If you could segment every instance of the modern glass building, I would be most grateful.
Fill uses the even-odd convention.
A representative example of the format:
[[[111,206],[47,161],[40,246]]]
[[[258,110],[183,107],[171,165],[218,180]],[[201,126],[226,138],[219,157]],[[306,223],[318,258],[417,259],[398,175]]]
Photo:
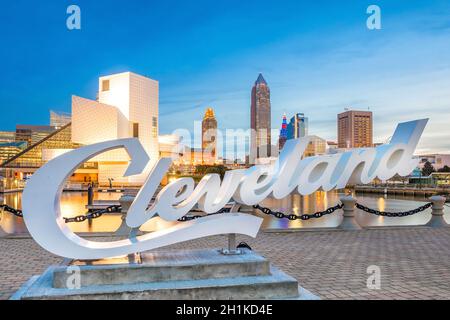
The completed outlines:
[[[0,142],[0,165],[2,164],[19,153],[26,148],[27,144],[26,142]]]
[[[3,172],[2,174],[5,178],[5,190],[10,189],[14,189],[23,186],[24,183],[27,177],[31,175],[38,169],[48,161],[61,154],[81,146],[80,144],[72,143],[71,138],[71,124],[68,124],[60,129],[52,132],[42,139],[19,152],[1,164],[0,168]],[[17,142],[20,143],[26,144],[26,142]]]
[[[287,139],[295,139],[309,135],[308,134],[308,119],[309,118],[305,117],[304,113],[297,113],[296,115],[291,118],[289,124],[288,122],[287,131]]]
[[[69,113],[62,112],[58,112],[51,110],[50,113],[50,126],[54,127],[57,129],[61,128],[66,125],[70,123],[71,123],[71,114]]]

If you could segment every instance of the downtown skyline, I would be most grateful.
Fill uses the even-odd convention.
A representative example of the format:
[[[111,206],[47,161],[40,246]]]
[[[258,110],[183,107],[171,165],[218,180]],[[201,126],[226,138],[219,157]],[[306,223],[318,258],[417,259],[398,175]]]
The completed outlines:
[[[447,128],[450,117],[450,45],[449,4],[441,0],[428,4],[412,1],[406,4],[400,1],[374,1],[382,8],[383,30],[369,30],[365,27],[367,2],[353,2],[343,5],[329,4],[323,9],[320,4],[290,3],[276,8],[269,1],[255,8],[248,4],[220,4],[229,10],[213,10],[212,5],[200,2],[170,15],[169,5],[127,4],[130,18],[126,19],[118,10],[124,4],[112,2],[107,11],[112,17],[123,18],[125,23],[101,25],[108,21],[101,5],[78,1],[83,17],[82,30],[68,31],[64,26],[66,4],[36,7],[32,13],[26,13],[27,3],[19,1],[13,5],[2,4],[3,14],[22,10],[23,21],[2,20],[6,26],[0,32],[8,50],[1,51],[4,73],[0,91],[0,102],[4,109],[4,117],[0,125],[2,130],[12,130],[16,124],[47,124],[48,110],[70,111],[71,94],[95,98],[96,76],[128,70],[150,76],[161,83],[160,112],[161,134],[167,134],[180,127],[180,119],[184,128],[193,130],[193,124],[208,105],[214,108],[220,129],[247,129],[250,118],[250,89],[257,74],[261,71],[271,87],[272,129],[280,129],[283,112],[290,116],[303,111],[310,118],[310,132],[329,140],[337,140],[336,115],[349,107],[360,110],[370,109],[374,114],[374,142],[384,142],[389,136],[397,122],[429,117],[430,121],[417,152],[450,152],[450,133]],[[181,35],[171,23],[180,19],[187,26]],[[40,29],[31,30],[45,17],[50,22]],[[248,27],[259,22],[257,30]],[[96,38],[98,32],[104,33],[104,37]],[[254,13],[244,19],[246,11]],[[127,40],[128,33],[137,32]]]

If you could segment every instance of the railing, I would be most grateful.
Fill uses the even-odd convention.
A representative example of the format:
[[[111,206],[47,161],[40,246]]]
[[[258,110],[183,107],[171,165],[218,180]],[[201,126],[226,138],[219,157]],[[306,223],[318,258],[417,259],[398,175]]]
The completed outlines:
[[[341,209],[343,210],[343,219],[341,223],[337,228],[344,230],[355,230],[362,229],[355,217],[355,209],[358,209],[369,214],[380,216],[397,218],[398,217],[405,217],[421,213],[431,208],[432,217],[426,226],[435,227],[444,227],[448,226],[443,217],[446,198],[441,196],[434,196],[430,198],[430,202],[414,209],[402,212],[391,212],[379,211],[365,206],[357,202],[355,198],[351,196],[345,196],[340,199],[341,203],[322,211],[310,214],[297,215],[274,211],[268,208],[258,205],[254,205],[253,208],[267,215],[280,219],[287,219],[292,221],[299,220],[303,220],[318,219],[324,216],[332,214]],[[129,205],[113,205],[106,208],[93,211],[79,216],[64,218],[65,223],[76,223],[99,218],[104,214],[116,212],[122,212],[122,220],[128,210]],[[238,206],[231,208],[224,208],[217,212],[209,214],[187,215],[177,220],[180,222],[184,222],[208,216],[220,214],[232,211],[239,211]],[[22,211],[11,207],[7,205],[0,205],[0,209],[10,213],[18,217],[23,217]]]

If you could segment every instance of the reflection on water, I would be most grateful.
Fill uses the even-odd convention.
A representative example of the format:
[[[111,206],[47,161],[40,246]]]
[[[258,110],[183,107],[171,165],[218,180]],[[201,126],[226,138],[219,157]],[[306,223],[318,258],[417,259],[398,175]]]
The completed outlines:
[[[339,198],[345,194],[333,192],[317,192],[308,196],[302,196],[294,194],[280,200],[268,198],[260,204],[275,210],[298,215],[322,211],[339,203]],[[383,211],[391,211],[395,212],[413,209],[422,205],[428,199],[400,196],[369,195],[357,195],[358,201],[366,206]],[[290,228],[333,227],[339,225],[342,219],[342,209],[332,214],[324,216],[319,219],[313,219],[306,221],[299,220],[293,221],[286,219],[279,219],[259,213],[254,213],[264,218],[263,228]],[[431,217],[430,210],[408,217],[398,218],[380,217],[356,210],[356,218],[362,226],[416,225],[425,224]],[[89,221],[67,224],[73,232],[111,232],[117,230],[122,222],[120,214],[111,214]],[[62,194],[61,203],[61,212],[64,217],[71,217],[86,213],[87,193],[68,192]],[[1,226],[5,232],[19,234],[27,231],[22,218],[15,217],[8,213],[3,213],[0,217]],[[141,231],[154,231],[166,228],[175,224],[174,222],[168,222],[156,217],[147,222],[141,227]],[[21,208],[21,193],[0,195],[0,202],[15,208]],[[95,193],[95,200],[118,200],[122,193]],[[450,208],[445,207],[445,219],[450,222]]]
[[[317,192],[308,196],[302,196],[295,194],[289,196],[281,200],[269,198],[263,201],[261,205],[277,211],[288,213],[292,212],[298,215],[307,213],[308,214],[324,210],[339,203],[339,198],[345,195],[336,191],[329,192]],[[371,194],[358,194],[356,197],[358,202],[368,207],[383,211],[397,212],[406,211],[417,208],[427,202],[427,198],[423,197],[399,196],[390,196]],[[319,219],[312,219],[305,221],[299,220],[291,221],[287,219],[279,219],[272,217],[267,217],[259,212],[258,215],[265,218],[263,224],[263,228],[295,228],[336,227],[341,223],[342,217],[342,210],[339,210],[330,215],[326,215]],[[417,225],[426,224],[431,217],[431,208],[426,211],[412,216],[399,218],[395,217],[382,217],[366,213],[360,210],[356,209],[356,219],[361,226],[383,226],[406,225]],[[444,218],[450,222],[450,207],[444,207]]]

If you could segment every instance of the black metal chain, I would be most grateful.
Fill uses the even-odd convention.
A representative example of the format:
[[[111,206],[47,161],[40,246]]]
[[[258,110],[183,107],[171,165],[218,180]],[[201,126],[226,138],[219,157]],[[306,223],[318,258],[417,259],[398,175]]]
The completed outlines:
[[[219,214],[223,213],[230,212],[231,208],[222,208],[222,209],[215,213],[208,214],[204,215],[198,215],[188,216],[184,216],[177,220],[180,222],[184,222],[194,220],[196,219],[205,217]]]
[[[252,207],[259,210],[265,214],[273,216],[279,219],[288,219],[292,221],[297,220],[307,220],[315,218],[319,218],[333,213],[337,210],[341,209],[345,206],[341,203],[333,207],[328,208],[328,209],[311,214],[296,215],[294,214],[288,214],[278,211],[274,211],[266,207],[263,207],[257,204]],[[355,203],[357,208],[365,212],[379,216],[392,217],[403,217],[413,215],[424,211],[428,209],[432,206],[431,202],[414,209],[404,212],[391,212],[379,211],[365,206],[359,203]],[[107,213],[120,212],[122,208],[120,205],[114,205],[106,208],[97,210],[84,215],[68,218],[63,217],[65,223],[82,222],[86,220],[96,219]],[[230,208],[222,208],[219,212],[203,215],[184,216],[177,221],[181,222],[185,222],[208,216],[216,215],[221,213],[230,212]],[[13,208],[7,205],[3,204],[0,208],[18,217],[23,217],[22,210]]]
[[[7,205],[3,204],[4,205],[0,205],[0,208],[3,209],[8,212],[18,217],[23,217],[22,210],[19,209],[15,209]]]
[[[271,215],[277,218],[281,219],[286,218],[292,221],[297,220],[308,220],[314,218],[321,218],[322,216],[331,214],[337,210],[343,208],[343,204],[338,204],[337,206],[331,207],[326,210],[318,212],[311,214],[296,215],[294,214],[288,214],[278,211],[273,211],[270,209],[259,205],[255,205],[252,207],[260,211],[267,215]]]
[[[415,209],[410,210],[405,212],[388,212],[380,211],[373,209],[367,207],[359,203],[356,203],[356,207],[361,210],[365,212],[379,216],[392,217],[403,217],[413,215],[422,212],[426,210],[432,206],[432,203],[428,203]]]
[[[93,211],[85,215],[80,215],[75,217],[67,218],[63,218],[66,224],[67,223],[78,222],[82,222],[89,219],[95,219],[100,217],[104,214],[107,213],[120,212],[122,208],[120,205],[114,205],[106,208]]]
[[[75,217],[67,218],[63,218],[66,224],[67,223],[78,222],[82,222],[89,219],[93,219],[97,218],[101,216],[105,213],[120,212],[121,210],[121,206],[119,205],[114,205],[106,208],[97,210],[89,213],[85,215],[80,215]],[[23,218],[23,214],[21,209],[15,209],[7,205],[0,205],[0,209],[1,208],[10,213],[18,217],[19,217]]]

